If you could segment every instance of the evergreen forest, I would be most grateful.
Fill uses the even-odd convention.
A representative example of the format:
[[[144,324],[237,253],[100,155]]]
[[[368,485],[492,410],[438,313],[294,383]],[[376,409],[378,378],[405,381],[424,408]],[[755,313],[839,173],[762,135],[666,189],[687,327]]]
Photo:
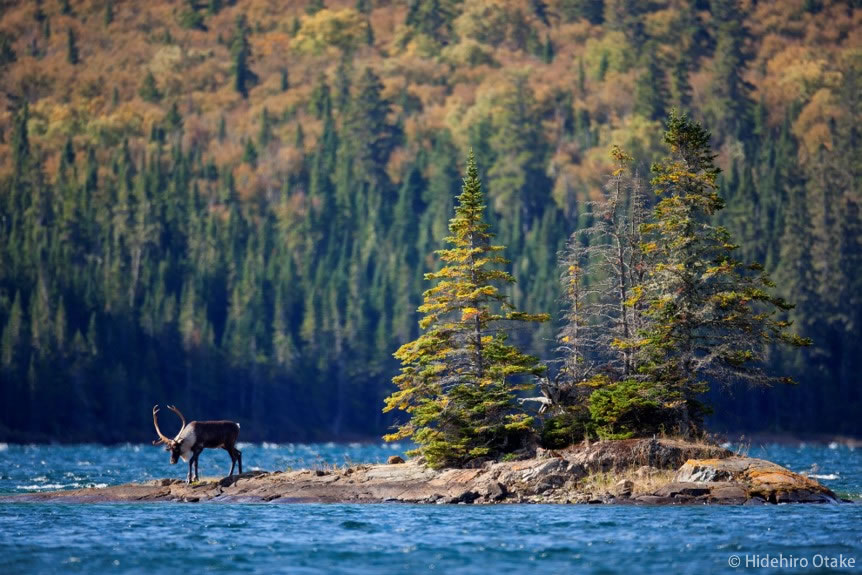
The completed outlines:
[[[299,0],[288,2],[265,0],[30,0],[0,5],[0,441],[142,441],[151,439],[151,405],[174,403],[191,419],[241,420],[244,440],[311,441],[377,437],[407,424],[397,409],[380,410],[399,389],[399,367],[411,363],[411,345],[438,327],[426,293],[458,257],[458,220],[488,234],[488,279],[498,283],[481,296],[509,306],[507,319],[468,310],[465,321],[508,319],[530,326],[490,341],[501,370],[522,378],[492,401],[560,394],[566,380],[590,381],[602,436],[624,436],[632,430],[613,412],[619,398],[630,401],[635,372],[668,382],[689,424],[717,431],[862,435],[862,171],[859,76],[862,71],[862,4],[855,0]],[[636,263],[641,256],[672,270],[683,245],[719,264],[707,273],[741,287],[724,305],[726,325],[701,349],[652,293],[672,293],[673,280]],[[744,351],[726,336],[755,327],[771,335]],[[574,329],[586,313],[613,318],[611,331]],[[534,409],[503,424],[512,438],[530,427]],[[693,209],[701,226],[690,242],[676,224]],[[691,311],[719,292],[692,292]],[[745,316],[752,300],[771,309],[768,315]],[[666,341],[690,342],[687,354],[670,353]],[[625,266],[613,266],[612,246],[625,247]],[[614,286],[632,290],[610,302],[601,295]],[[627,215],[627,232],[617,225],[615,201]],[[579,372],[600,358],[609,370]]]

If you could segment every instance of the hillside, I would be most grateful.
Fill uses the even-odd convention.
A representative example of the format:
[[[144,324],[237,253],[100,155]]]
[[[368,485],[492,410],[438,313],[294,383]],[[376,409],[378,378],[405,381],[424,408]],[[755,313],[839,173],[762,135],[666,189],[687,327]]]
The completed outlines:
[[[716,428],[862,434],[857,414],[862,407],[862,249],[859,74],[862,69],[862,8],[856,2],[695,0],[617,1],[560,0],[296,1],[177,1],[48,0],[3,5],[0,15],[0,439],[148,440],[151,404],[173,402],[193,417],[241,419],[245,439],[299,440],[378,436],[393,422],[380,412],[397,367],[390,353],[418,333],[416,309],[445,232],[468,148],[475,150],[490,199],[491,219],[518,281],[509,294],[517,307],[559,317],[557,253],[585,220],[585,202],[599,198],[613,166],[607,150],[616,143],[634,157],[646,186],[651,162],[661,156],[662,120],[672,106],[690,110],[711,129],[722,169],[723,223],[740,243],[741,258],[766,265],[781,294],[798,305],[788,318],[815,344],[803,354],[770,359],[802,383],[795,388],[717,396]],[[549,360],[556,326],[548,324],[524,337],[535,353]],[[77,435],[84,421],[98,434]]]

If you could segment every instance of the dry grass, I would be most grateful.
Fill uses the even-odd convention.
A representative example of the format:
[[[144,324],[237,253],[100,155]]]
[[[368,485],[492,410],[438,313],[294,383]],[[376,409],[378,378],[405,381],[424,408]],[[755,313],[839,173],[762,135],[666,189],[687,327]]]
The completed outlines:
[[[578,483],[578,489],[592,493],[613,493],[619,481],[630,480],[633,484],[632,496],[651,494],[661,487],[671,482],[677,470],[663,470],[653,469],[648,472],[639,472],[637,467],[621,471],[599,472],[588,475]]]

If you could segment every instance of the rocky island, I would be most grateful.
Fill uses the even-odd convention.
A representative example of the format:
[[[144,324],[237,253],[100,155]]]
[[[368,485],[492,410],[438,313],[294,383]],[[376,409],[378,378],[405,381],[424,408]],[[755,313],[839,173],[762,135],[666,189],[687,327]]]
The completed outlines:
[[[668,439],[636,439],[584,443],[559,451],[539,450],[532,458],[513,461],[488,462],[476,468],[434,470],[417,460],[404,461],[394,456],[389,463],[275,472],[258,471],[188,485],[177,479],[162,479],[147,483],[0,497],[0,502],[57,500],[85,503],[118,502],[183,502],[374,503],[390,502],[450,504],[545,503],[617,503],[663,505],[694,504],[750,505],[785,503],[836,503],[842,501],[830,490],[811,479],[768,461],[744,456],[715,445]]]

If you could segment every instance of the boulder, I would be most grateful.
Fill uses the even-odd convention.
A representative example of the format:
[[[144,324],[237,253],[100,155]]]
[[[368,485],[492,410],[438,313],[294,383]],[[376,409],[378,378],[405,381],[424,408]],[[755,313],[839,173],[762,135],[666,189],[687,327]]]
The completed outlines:
[[[749,500],[746,488],[741,485],[733,483],[716,483],[710,486],[710,491],[708,499],[710,503],[725,505],[735,505],[744,504]]]
[[[387,459],[387,464],[401,464],[405,463],[405,461],[402,457],[395,455],[391,456]]]
[[[701,485],[711,490],[711,500],[728,503],[732,501],[746,502],[755,497],[764,501],[774,503],[787,503],[796,502],[817,503],[836,502],[837,498],[832,491],[809,478],[791,471],[775,463],[755,458],[734,456],[729,458],[715,459],[689,460],[678,470],[671,485],[682,484]]]
[[[661,487],[653,494],[660,497],[676,497],[680,496],[693,497],[698,497],[710,495],[710,490],[709,486],[702,483],[682,482],[674,482]]]
[[[634,482],[628,479],[624,479],[620,481],[615,485],[614,493],[617,497],[626,499],[631,497],[634,487]]]
[[[505,499],[507,492],[506,486],[496,481],[490,481],[490,482],[481,488],[480,487],[479,493],[489,501],[499,501]]]
[[[633,501],[636,503],[651,505],[670,505],[679,504],[680,501],[672,497],[665,497],[654,495],[643,495],[636,497]]]

